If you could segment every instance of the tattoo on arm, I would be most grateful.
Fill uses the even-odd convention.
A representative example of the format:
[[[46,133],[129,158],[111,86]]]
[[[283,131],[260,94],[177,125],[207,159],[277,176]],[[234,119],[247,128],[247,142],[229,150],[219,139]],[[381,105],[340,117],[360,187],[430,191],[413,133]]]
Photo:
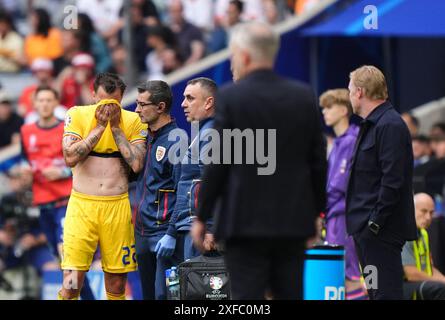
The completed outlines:
[[[85,141],[89,148],[93,149],[96,145],[100,139],[100,137],[98,137],[97,133],[94,133],[94,135],[93,132],[85,139]]]
[[[82,140],[79,138],[71,136],[65,136],[62,142],[63,148],[63,152],[66,164],[70,167],[74,167],[78,163],[84,160],[96,145],[100,139],[105,129],[103,126],[98,126],[92,130],[86,139]]]
[[[139,172],[143,168],[145,156],[145,144],[141,143],[134,145],[130,144],[123,132],[120,128],[113,128],[112,131],[114,139],[125,161],[131,168],[135,173]]]
[[[84,141],[81,141],[85,143],[79,143],[76,147],[75,151],[78,156],[82,158],[88,151],[88,147]]]

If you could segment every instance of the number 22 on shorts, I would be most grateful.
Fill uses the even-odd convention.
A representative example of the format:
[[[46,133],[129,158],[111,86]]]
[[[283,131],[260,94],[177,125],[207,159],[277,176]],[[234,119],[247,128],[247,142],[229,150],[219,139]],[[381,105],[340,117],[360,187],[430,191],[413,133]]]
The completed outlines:
[[[124,252],[123,256],[122,257],[122,261],[124,265],[128,265],[131,263],[130,260],[130,255],[131,253],[131,258],[134,264],[135,262],[136,264],[136,258],[135,245],[132,245],[131,248],[127,246],[122,248],[122,249]]]

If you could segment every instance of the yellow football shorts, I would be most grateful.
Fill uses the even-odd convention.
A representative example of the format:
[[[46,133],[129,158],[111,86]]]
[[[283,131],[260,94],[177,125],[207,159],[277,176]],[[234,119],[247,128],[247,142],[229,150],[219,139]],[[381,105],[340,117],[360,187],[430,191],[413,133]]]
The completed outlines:
[[[99,242],[102,261],[102,267],[105,272],[112,273],[125,273],[137,270],[135,254],[135,248],[134,231],[131,218],[131,211],[128,193],[115,196],[95,196],[83,194],[73,190],[68,205],[64,224],[62,270],[71,270],[88,271]]]

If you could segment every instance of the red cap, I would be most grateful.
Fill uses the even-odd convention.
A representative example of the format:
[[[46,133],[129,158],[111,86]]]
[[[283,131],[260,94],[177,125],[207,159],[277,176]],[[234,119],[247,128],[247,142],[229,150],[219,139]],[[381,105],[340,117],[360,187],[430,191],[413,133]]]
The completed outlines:
[[[94,58],[90,55],[86,53],[79,53],[74,56],[71,63],[75,67],[83,67],[94,68],[95,65]]]

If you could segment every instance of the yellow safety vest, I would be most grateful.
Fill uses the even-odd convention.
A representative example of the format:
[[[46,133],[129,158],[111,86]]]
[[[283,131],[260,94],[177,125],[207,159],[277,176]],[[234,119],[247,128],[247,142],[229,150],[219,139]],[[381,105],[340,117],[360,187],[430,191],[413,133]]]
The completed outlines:
[[[420,229],[421,235],[415,242],[414,240],[414,253],[416,261],[416,266],[419,271],[423,271],[425,272],[430,276],[432,276],[432,272],[431,259],[429,245],[429,240],[427,231],[424,229]],[[427,270],[422,270],[421,268],[422,266],[421,259],[425,259],[426,269]]]
[[[419,271],[424,271],[430,276],[432,276],[432,268],[430,252],[429,244],[429,240],[428,233],[424,228],[420,229],[421,237],[414,241],[414,254],[416,262],[416,266]],[[426,270],[422,270],[422,263],[421,259],[425,259]],[[413,294],[413,300],[417,300],[417,295],[415,291]]]

